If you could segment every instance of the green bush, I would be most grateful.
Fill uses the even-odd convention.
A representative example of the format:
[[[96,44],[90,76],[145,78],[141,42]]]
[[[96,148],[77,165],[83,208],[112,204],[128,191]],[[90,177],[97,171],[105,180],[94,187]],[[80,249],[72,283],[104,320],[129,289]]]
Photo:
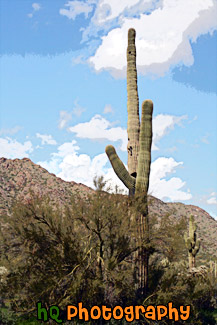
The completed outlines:
[[[149,269],[149,290],[146,296],[141,297],[137,296],[137,289],[138,285],[134,272],[135,252],[139,249],[136,245],[137,229],[134,220],[135,211],[133,199],[117,194],[109,194],[103,191],[106,184],[100,178],[100,184],[96,183],[98,189],[92,196],[82,197],[75,195],[72,199],[71,205],[63,208],[51,205],[49,199],[33,198],[26,204],[20,203],[15,206],[12,214],[6,217],[0,240],[1,268],[0,294],[7,307],[0,308],[0,324],[38,324],[31,315],[36,316],[36,302],[41,300],[44,306],[57,305],[64,310],[67,304],[76,304],[82,301],[83,305],[87,308],[104,304],[112,307],[116,305],[125,306],[143,304],[147,305],[166,304],[170,301],[176,306],[191,304],[191,318],[185,323],[194,324],[215,324],[214,313],[216,290],[216,280],[209,271],[203,273],[190,274],[187,267],[187,255],[183,235],[186,230],[186,221],[182,219],[174,224],[168,216],[162,217],[160,224],[155,217],[150,217],[150,250],[151,254]],[[166,319],[162,323],[173,324]],[[121,323],[113,320],[109,324]],[[142,320],[138,324],[148,323]],[[182,324],[181,320],[175,324]]]
[[[33,311],[38,300],[51,305],[55,304],[61,307],[73,302],[75,304],[82,301],[87,307],[104,303],[111,305],[129,303],[135,299],[132,288],[134,284],[134,277],[132,265],[132,254],[135,249],[133,230],[129,216],[128,198],[120,200],[120,195],[110,195],[98,190],[95,195],[84,200],[77,196],[73,198],[71,207],[63,209],[51,207],[49,200],[43,200],[35,199],[30,201],[28,205],[20,204],[15,207],[12,215],[7,218],[7,231],[3,232],[4,241],[2,241],[1,248],[3,259],[9,270],[6,282],[1,284],[1,291],[4,299],[8,299],[13,310]]]

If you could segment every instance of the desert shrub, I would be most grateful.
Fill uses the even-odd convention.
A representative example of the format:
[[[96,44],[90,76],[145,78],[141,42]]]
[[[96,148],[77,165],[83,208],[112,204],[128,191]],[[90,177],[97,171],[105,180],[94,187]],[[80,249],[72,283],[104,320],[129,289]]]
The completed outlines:
[[[129,216],[128,198],[120,199],[120,195],[110,195],[100,190],[85,200],[78,195],[74,196],[70,207],[62,209],[51,205],[48,199],[33,198],[26,204],[20,203],[15,206],[12,215],[7,217],[2,234],[1,250],[2,258],[9,271],[6,282],[2,283],[0,289],[4,299],[10,302],[11,308],[16,311],[29,312],[35,310],[36,302],[41,301],[49,306],[55,304],[61,307],[69,303],[75,304],[81,301],[86,307],[105,303],[109,305],[131,303],[135,298],[132,288],[134,284],[134,277],[132,265],[132,254],[135,249],[132,233],[133,229]]]
[[[147,305],[166,304],[170,301],[176,306],[191,304],[191,318],[185,323],[194,324],[215,324],[213,316],[216,293],[216,279],[212,278],[209,274],[196,276],[189,274],[187,267],[187,253],[184,242],[183,234],[186,229],[186,221],[182,219],[174,224],[167,215],[160,221],[150,217],[150,250],[151,254],[149,269],[149,290],[146,297],[137,297],[137,280],[134,273],[134,254],[137,249],[136,244],[136,226],[134,222],[134,204],[133,199],[117,194],[109,194],[103,191],[105,184],[101,178],[95,193],[90,196],[82,197],[78,194],[73,196],[71,204],[65,207],[54,206],[47,198],[32,197],[28,204],[20,203],[16,204],[11,215],[6,217],[2,227],[0,244],[2,276],[0,283],[0,292],[3,304],[0,310],[0,323],[11,325],[28,323],[28,317],[35,316],[36,302],[40,301],[47,306],[55,304],[64,309],[67,304],[76,304],[82,301],[86,308],[104,304],[112,307],[116,305],[125,306],[143,304]],[[166,319],[162,323],[173,324]],[[138,324],[147,324],[142,319]],[[113,320],[109,324],[121,323]],[[7,309],[4,304],[7,303]]]
[[[166,267],[162,266],[163,270],[162,275],[156,288],[155,289],[155,294],[152,299],[152,304],[161,304],[165,305],[169,302],[173,302],[174,307],[179,308],[180,305],[191,305],[191,311],[189,321],[179,321],[178,324],[183,324],[187,323],[192,324],[216,324],[215,320],[213,316],[215,302],[213,301],[216,294],[216,280],[211,277],[209,271],[205,273],[200,271],[201,268],[195,269],[195,273],[188,272],[188,262],[187,261],[182,261],[170,263]],[[167,320],[168,324],[176,323],[168,320]]]

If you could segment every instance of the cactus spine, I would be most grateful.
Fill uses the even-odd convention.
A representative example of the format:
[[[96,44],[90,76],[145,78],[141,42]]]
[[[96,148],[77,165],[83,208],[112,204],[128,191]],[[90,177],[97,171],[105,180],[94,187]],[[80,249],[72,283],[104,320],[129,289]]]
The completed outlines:
[[[105,150],[115,172],[120,179],[129,190],[129,195],[135,195],[136,199],[138,215],[137,217],[138,231],[138,237],[137,241],[140,248],[137,255],[136,259],[138,263],[138,269],[139,289],[142,294],[147,291],[148,279],[148,266],[149,254],[147,249],[149,241],[148,210],[147,197],[149,182],[151,155],[152,131],[152,124],[153,104],[151,100],[145,100],[142,104],[142,110],[141,123],[140,125],[139,110],[139,102],[137,86],[136,52],[135,41],[136,31],[131,28],[128,32],[127,63],[127,89],[128,99],[127,103],[128,119],[127,129],[128,135],[128,143],[127,147],[128,155],[128,172],[119,158],[113,146],[109,145]]]
[[[194,217],[191,215],[189,219],[189,235],[188,237],[186,233],[185,236],[185,243],[188,250],[189,264],[189,268],[190,270],[195,267],[196,267],[196,256],[200,248],[200,241],[201,240],[197,239],[197,235],[196,231],[197,227],[194,221]]]

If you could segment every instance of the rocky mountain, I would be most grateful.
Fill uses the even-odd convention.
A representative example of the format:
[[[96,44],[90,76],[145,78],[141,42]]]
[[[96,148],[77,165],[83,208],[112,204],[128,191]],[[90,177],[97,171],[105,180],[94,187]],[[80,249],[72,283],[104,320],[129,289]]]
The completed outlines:
[[[39,165],[35,164],[28,158],[10,160],[12,159],[0,158],[0,217],[9,214],[12,206],[16,201],[28,201],[32,192],[40,196],[40,197],[47,196],[51,199],[51,201],[60,205],[64,205],[70,203],[72,193],[78,192],[80,195],[85,196],[94,192],[94,190],[82,184],[78,184],[72,181],[70,182],[63,181],[63,180],[50,173]],[[210,216],[206,211],[196,206],[179,203],[166,203],[152,196],[149,196],[149,202],[151,202],[149,209],[150,214],[155,215],[159,218],[166,215],[177,220],[183,216],[187,216],[194,215],[198,228],[198,234],[201,239],[201,251],[207,253],[211,256],[217,256],[217,221]]]
[[[66,182],[50,173],[39,165],[35,164],[28,158],[18,159],[13,160],[4,158],[0,158],[0,215],[9,213],[11,206],[17,201],[27,201],[31,196],[31,191],[40,197],[47,196],[54,202],[55,202],[59,205],[62,205],[70,201],[71,194],[77,192],[84,195],[93,191],[92,189],[82,184],[78,184],[74,182]]]

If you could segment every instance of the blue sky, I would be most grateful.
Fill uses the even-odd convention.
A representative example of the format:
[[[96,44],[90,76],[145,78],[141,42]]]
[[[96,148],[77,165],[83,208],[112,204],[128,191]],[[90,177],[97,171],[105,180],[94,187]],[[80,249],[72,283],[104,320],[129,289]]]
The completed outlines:
[[[121,184],[112,170],[104,150],[107,144],[113,144],[122,160],[127,164],[127,131],[126,51],[128,28],[135,27],[137,34],[136,40],[137,52],[138,84],[140,107],[143,100],[149,98],[154,101],[152,160],[149,192],[162,200],[172,202],[176,201],[199,206],[209,212],[213,217],[217,217],[217,52],[217,27],[216,20],[217,2],[213,0],[180,0],[120,0],[58,1],[0,0],[0,66],[1,70],[0,83],[0,156],[13,159],[27,157],[65,180],[80,182],[92,187],[94,175],[102,175],[113,184]]]

